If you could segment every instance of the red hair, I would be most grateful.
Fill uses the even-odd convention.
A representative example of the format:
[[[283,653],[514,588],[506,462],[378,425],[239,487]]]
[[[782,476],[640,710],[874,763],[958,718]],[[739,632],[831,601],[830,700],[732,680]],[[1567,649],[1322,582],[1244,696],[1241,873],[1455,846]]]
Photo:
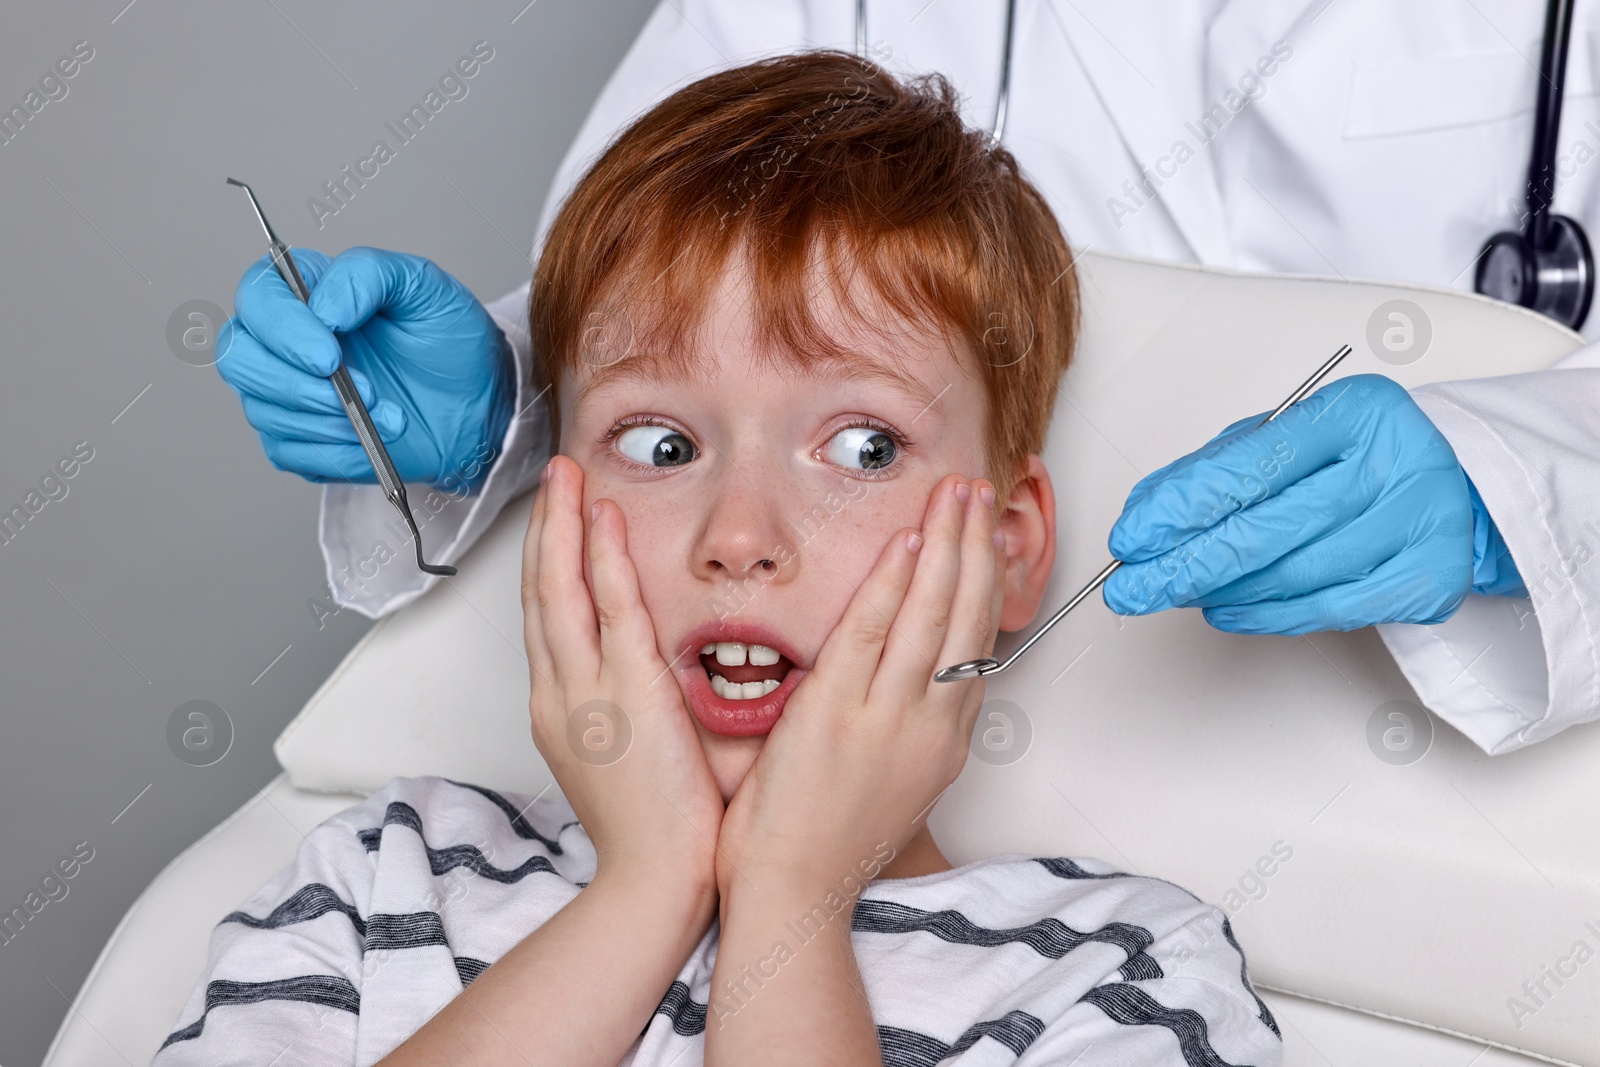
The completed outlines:
[[[1028,454],[1041,452],[1060,376],[1070,360],[1080,315],[1072,255],[1054,215],[1007,150],[962,122],[954,89],[938,74],[903,82],[871,62],[839,51],[813,51],[760,61],[707,76],[665,98],[616,137],[573,189],[552,224],[534,275],[529,307],[537,386],[550,386],[553,434],[560,423],[554,388],[564,374],[627,357],[625,371],[688,365],[709,298],[737,250],[749,275],[757,337],[798,362],[851,358],[815,319],[808,283],[820,265],[847,309],[866,320],[852,292],[863,286],[892,312],[947,337],[984,383],[987,395],[986,460],[1003,501]]]

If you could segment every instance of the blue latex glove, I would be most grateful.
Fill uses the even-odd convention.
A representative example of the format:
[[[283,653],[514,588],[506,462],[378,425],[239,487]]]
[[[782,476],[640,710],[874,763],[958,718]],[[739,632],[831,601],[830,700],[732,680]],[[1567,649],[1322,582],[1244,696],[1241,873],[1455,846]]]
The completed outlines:
[[[1509,553],[1448,443],[1402,387],[1382,375],[1358,375],[1330,383],[1258,430],[1266,411],[1234,423],[1196,451],[1142,479],[1133,489],[1109,539],[1112,555],[1127,562],[1104,585],[1104,602],[1118,614],[1144,614],[1172,607],[1199,606],[1210,625],[1229,632],[1296,634],[1311,631],[1355,629],[1382,622],[1438,623],[1452,616],[1468,593],[1523,593]]]
[[[377,479],[328,377],[343,360],[403,481],[434,485],[457,493],[480,485],[508,427],[515,393],[514,366],[508,343],[481,303],[458,281],[425,258],[370,248],[351,248],[331,261],[322,252],[296,248],[292,253],[312,295],[308,306],[298,301],[265,256],[247,268],[235,294],[235,312],[218,337],[218,372],[240,393],[247,420],[256,428],[271,464],[316,482],[339,480],[372,483]]]

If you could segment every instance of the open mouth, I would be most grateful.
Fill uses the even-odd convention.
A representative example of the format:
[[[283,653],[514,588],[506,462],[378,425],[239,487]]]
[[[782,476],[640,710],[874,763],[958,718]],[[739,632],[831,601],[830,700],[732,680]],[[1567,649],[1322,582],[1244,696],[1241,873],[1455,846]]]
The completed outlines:
[[[784,705],[807,671],[796,664],[789,653],[777,647],[775,637],[761,627],[738,623],[708,627],[694,637],[699,643],[689,645],[689,651],[698,650],[698,668],[686,664],[680,671],[691,712],[708,732],[728,736],[748,736],[766,734],[783,714]],[[732,639],[731,630],[744,640]]]
[[[700,650],[700,662],[707,674],[712,692],[729,701],[756,700],[769,695],[779,687],[793,665],[775,649],[759,644],[748,644],[738,641],[719,641],[705,644]]]

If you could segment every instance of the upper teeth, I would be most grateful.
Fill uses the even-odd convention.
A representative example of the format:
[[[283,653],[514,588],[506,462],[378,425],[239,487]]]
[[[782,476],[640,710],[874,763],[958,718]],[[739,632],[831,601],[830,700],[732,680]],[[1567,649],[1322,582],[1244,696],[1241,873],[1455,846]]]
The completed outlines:
[[[734,641],[723,641],[705,644],[700,651],[702,655],[714,655],[719,665],[736,666],[744,665],[747,661],[752,665],[763,666],[776,664],[781,656],[775,649],[759,644],[750,644]]]

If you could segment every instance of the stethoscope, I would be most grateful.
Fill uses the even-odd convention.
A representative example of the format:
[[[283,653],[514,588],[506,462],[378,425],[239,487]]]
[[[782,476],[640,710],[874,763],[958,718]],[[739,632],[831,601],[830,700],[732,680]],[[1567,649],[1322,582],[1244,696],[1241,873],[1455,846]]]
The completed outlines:
[[[1577,220],[1548,211],[1554,198],[1556,141],[1559,132],[1573,7],[1573,0],[1548,0],[1543,42],[1532,148],[1526,187],[1527,210],[1520,230],[1496,233],[1485,243],[1476,264],[1475,292],[1534,310],[1577,330],[1583,325],[1594,296],[1595,263],[1584,229]],[[1016,0],[1007,0],[999,88],[991,134],[993,142],[1001,141],[1008,108],[1014,38]],[[855,44],[857,54],[865,57],[868,51],[866,13],[867,0],[855,0]]]
[[[999,87],[991,133],[991,141],[997,144],[1001,141],[1006,119],[1010,87],[1013,46],[1013,34],[1016,0],[1007,0]],[[866,15],[867,0],[855,0],[855,50],[857,55],[866,58],[868,51]]]
[[[1477,264],[1474,289],[1481,294],[1532,309],[1578,330],[1586,319],[1594,293],[1594,260],[1584,229],[1577,220],[1548,211],[1554,198],[1556,142],[1560,124],[1573,5],[1572,0],[1550,0],[1546,14],[1532,148],[1526,187],[1527,210],[1521,230],[1496,233],[1485,243]]]

